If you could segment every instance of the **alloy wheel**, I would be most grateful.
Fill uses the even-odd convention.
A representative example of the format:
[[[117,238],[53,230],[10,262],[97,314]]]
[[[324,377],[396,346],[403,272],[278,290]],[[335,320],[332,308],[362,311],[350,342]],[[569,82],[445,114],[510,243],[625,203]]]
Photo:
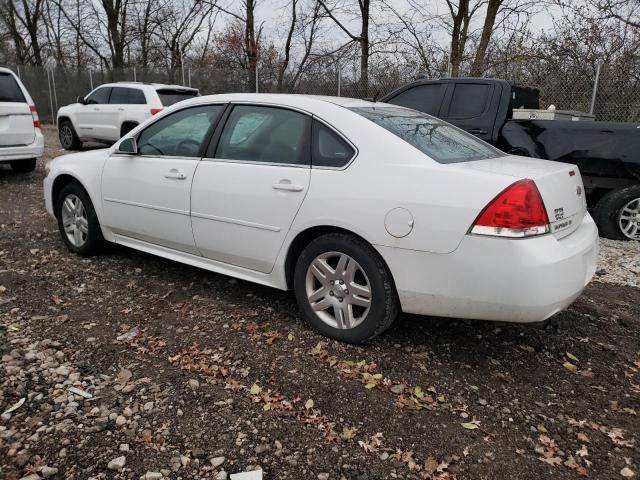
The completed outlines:
[[[372,299],[371,284],[365,272],[358,262],[347,254],[336,252],[327,252],[318,256],[312,261],[307,270],[305,282],[305,292],[310,305],[320,319],[331,327],[341,329],[351,329],[356,327],[364,321],[371,307]]]
[[[73,194],[66,196],[62,204],[62,222],[65,234],[71,245],[78,248],[83,246],[87,240],[88,232],[88,219],[85,207],[79,197]]]
[[[627,203],[620,211],[618,222],[619,228],[626,237],[632,240],[640,240],[640,198],[636,198]]]
[[[60,140],[64,148],[70,148],[73,142],[73,133],[71,129],[68,125],[63,125],[60,129],[59,134]]]

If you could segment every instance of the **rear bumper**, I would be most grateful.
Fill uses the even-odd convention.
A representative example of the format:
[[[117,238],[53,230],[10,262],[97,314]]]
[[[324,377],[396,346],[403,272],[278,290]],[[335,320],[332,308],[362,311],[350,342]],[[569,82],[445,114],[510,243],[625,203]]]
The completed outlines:
[[[587,214],[580,227],[567,237],[556,239],[552,234],[530,239],[504,239],[467,235],[456,250],[449,254],[433,254],[386,247],[377,247],[393,273],[403,311],[417,314],[447,317],[491,320],[522,323],[542,321],[567,307],[578,297],[595,273],[598,253],[598,232],[592,218]]]
[[[25,160],[42,157],[44,149],[44,136],[39,128],[35,130],[35,141],[29,145],[9,147],[0,147],[0,162],[19,160]]]

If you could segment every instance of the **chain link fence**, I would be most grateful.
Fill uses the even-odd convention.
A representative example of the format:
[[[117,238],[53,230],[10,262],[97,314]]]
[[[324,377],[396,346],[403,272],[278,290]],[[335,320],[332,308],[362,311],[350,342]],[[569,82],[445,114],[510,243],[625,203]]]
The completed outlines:
[[[42,121],[54,124],[58,108],[75,102],[78,96],[84,95],[103,83],[119,81],[131,81],[185,85],[198,88],[203,95],[223,93],[255,91],[255,81],[251,81],[247,70],[239,68],[219,68],[187,66],[174,72],[139,68],[131,68],[120,70],[73,70],[58,68],[52,70],[35,67],[13,67],[35,100]],[[512,65],[493,73],[496,77],[512,80],[519,84],[536,87],[540,90],[541,109],[554,104],[558,110],[575,110],[589,113],[592,109],[597,121],[640,122],[640,83],[629,73],[607,65],[601,65],[598,81],[596,85],[597,70],[566,71],[549,67],[543,68],[525,65]],[[284,83],[280,86],[273,69],[259,68],[257,78],[257,91],[340,96],[358,98],[381,96],[404,84],[416,80],[410,75],[389,71],[382,75],[374,74],[370,75],[368,88],[364,89],[358,79],[337,69],[319,71],[300,77],[293,85]],[[594,85],[596,90],[593,105]]]

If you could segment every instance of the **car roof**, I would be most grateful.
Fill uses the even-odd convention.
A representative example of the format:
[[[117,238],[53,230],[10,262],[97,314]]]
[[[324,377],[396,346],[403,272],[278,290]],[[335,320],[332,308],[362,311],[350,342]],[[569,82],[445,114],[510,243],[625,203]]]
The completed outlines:
[[[150,83],[142,82],[136,82],[120,81],[122,82],[106,83],[99,86],[104,87],[106,86],[111,87],[130,87],[143,88],[147,87],[155,90],[160,89],[172,89],[181,90],[197,91],[199,90],[196,88],[180,85],[172,84]]]
[[[208,95],[186,100],[180,103],[181,105],[207,103],[214,101],[231,102],[246,102],[267,103],[285,106],[297,107],[303,109],[310,109],[316,106],[330,104],[347,108],[371,106],[375,104],[370,101],[344,97],[323,96],[315,95],[291,94],[253,93],[231,93],[225,94]]]

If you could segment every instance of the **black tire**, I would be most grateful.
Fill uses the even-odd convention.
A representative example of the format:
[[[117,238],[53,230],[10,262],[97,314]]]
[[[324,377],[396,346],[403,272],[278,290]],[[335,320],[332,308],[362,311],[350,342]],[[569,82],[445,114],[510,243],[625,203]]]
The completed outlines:
[[[139,125],[135,122],[124,122],[121,127],[120,138],[121,138],[132,130]]]
[[[77,135],[74,128],[72,123],[68,120],[62,120],[58,126],[59,139],[62,147],[67,150],[82,150],[82,142]]]
[[[63,187],[55,201],[55,211],[58,223],[58,227],[63,241],[68,249],[68,250],[81,256],[91,256],[100,252],[104,244],[104,240],[96,213],[92,203],[88,195],[82,186],[77,183],[70,183]],[[73,244],[67,235],[63,222],[63,203],[69,196],[75,196],[82,202],[86,214],[87,226],[86,238],[83,244],[78,246]]]
[[[624,233],[619,223],[621,211],[629,202],[635,199],[640,199],[640,185],[629,186],[610,191],[601,198],[594,209],[594,219],[598,226],[601,236],[609,239],[620,240],[634,240]],[[640,240],[640,236],[635,240]]]
[[[294,273],[294,290],[304,323],[325,336],[341,341],[354,344],[363,343],[381,334],[393,323],[399,312],[399,302],[392,276],[379,254],[367,243],[358,237],[345,233],[330,233],[319,237],[310,242],[304,249],[297,260]],[[371,295],[371,304],[369,309],[361,323],[353,328],[342,329],[329,325],[318,316],[311,306],[305,289],[307,272],[312,262],[319,256],[329,252],[335,252],[347,255],[357,262],[368,278]]]
[[[14,172],[21,173],[25,173],[32,172],[36,167],[37,162],[35,158],[34,159],[22,160],[11,161],[10,164],[11,168]]]

